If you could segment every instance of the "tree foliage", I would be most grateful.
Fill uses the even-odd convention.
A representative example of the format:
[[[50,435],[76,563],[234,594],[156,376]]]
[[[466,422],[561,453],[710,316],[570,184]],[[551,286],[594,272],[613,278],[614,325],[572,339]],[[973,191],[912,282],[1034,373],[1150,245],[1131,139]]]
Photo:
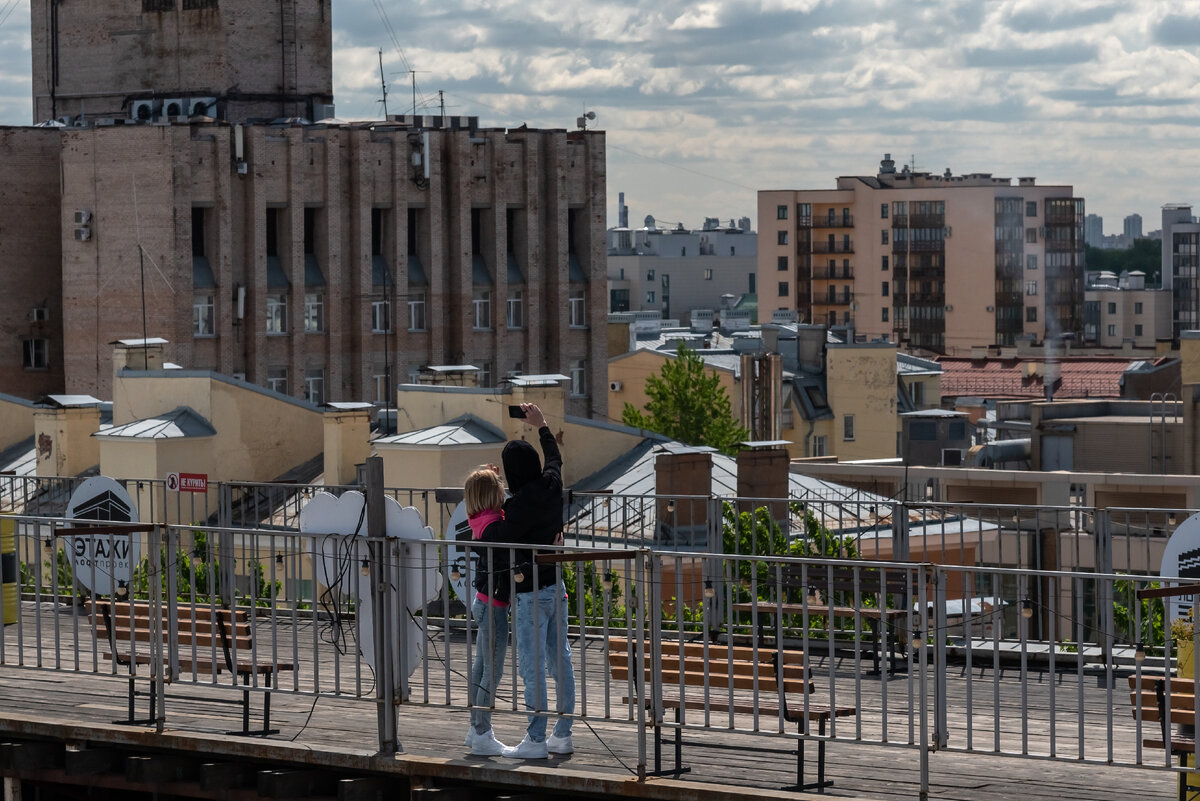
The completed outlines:
[[[697,353],[680,344],[677,358],[667,360],[659,374],[648,378],[645,389],[649,399],[643,411],[626,402],[622,415],[622,422],[629,426],[656,432],[686,444],[711,446],[727,454],[734,454],[738,444],[748,438],[748,432],[733,417],[731,402],[716,373],[708,370]]]
[[[1162,244],[1161,240],[1135,239],[1131,248],[1125,249],[1102,249],[1089,246],[1085,248],[1085,262],[1089,271],[1110,271],[1118,275],[1124,271],[1140,271],[1145,273],[1146,287],[1159,286],[1161,279],[1161,260]]]

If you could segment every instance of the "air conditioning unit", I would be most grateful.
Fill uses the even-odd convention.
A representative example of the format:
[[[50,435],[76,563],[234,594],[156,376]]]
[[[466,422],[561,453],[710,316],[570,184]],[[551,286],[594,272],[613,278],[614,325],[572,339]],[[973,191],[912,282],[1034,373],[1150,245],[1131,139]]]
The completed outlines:
[[[962,466],[964,457],[964,450],[960,449],[942,449],[942,455],[941,466]]]
[[[953,312],[953,305],[949,304],[948,304],[944,306],[946,312]]]
[[[76,210],[74,213],[74,221],[76,226],[84,226],[90,224],[92,216],[90,210]]]
[[[45,306],[36,306],[30,309],[29,318],[29,322],[44,322],[49,320],[49,309]]]
[[[993,313],[995,310],[994,306],[988,306],[984,310],[989,313]]]
[[[623,383],[620,381],[611,381],[609,384],[610,391],[617,392],[621,391],[623,388]]]
[[[944,226],[943,232],[944,238],[950,238],[952,231],[952,226]]]
[[[162,101],[161,112],[163,117],[168,118],[178,118],[186,115],[188,111],[188,101],[184,98],[169,98]]]
[[[1041,226],[1038,230],[1038,236],[1044,239],[1046,236],[1046,226]]]
[[[85,242],[91,240],[91,231],[90,227],[79,227],[74,229],[74,238],[76,241]]]
[[[335,117],[335,104],[319,104],[313,103],[313,120],[316,121],[333,118]]]
[[[134,100],[131,104],[130,116],[132,120],[147,122],[151,121],[155,115],[157,107],[157,101],[151,100]]]
[[[216,117],[216,107],[217,99],[214,97],[198,97],[189,99],[187,113],[189,117],[198,116]]]

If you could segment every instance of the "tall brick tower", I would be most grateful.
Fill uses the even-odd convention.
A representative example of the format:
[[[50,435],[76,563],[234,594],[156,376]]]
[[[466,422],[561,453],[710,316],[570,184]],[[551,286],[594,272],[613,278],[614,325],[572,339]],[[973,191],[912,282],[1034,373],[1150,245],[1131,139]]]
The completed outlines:
[[[32,33],[33,123],[64,117],[153,119],[210,116],[234,122],[285,117],[321,118],[330,115],[332,99],[331,0],[31,0]]]

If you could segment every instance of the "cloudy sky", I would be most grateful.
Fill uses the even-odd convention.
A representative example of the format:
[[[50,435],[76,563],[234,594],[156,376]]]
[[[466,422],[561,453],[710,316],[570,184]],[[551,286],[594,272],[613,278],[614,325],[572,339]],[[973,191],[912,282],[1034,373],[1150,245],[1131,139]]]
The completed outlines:
[[[1193,172],[1200,159],[1200,4],[1139,0],[724,0],[635,2],[631,0],[334,0],[334,78],[338,117],[357,120],[380,114],[378,50],[382,49],[392,114],[412,109],[410,70],[416,70],[419,111],[435,114],[441,89],[448,113],[478,116],[485,126],[573,127],[584,109],[596,112],[595,126],[608,132],[608,224],[616,225],[617,192],[624,191],[634,225],[646,215],[698,228],[705,217],[756,217],[756,189],[832,187],[836,175],[874,173],[884,152],[921,170],[1037,177],[1040,184],[1072,184],[1091,212],[1104,216],[1106,234],[1120,232],[1125,214],[1141,213],[1146,231],[1158,228],[1164,202],[1200,203]],[[0,0],[0,124],[27,124],[30,120],[28,0]]]

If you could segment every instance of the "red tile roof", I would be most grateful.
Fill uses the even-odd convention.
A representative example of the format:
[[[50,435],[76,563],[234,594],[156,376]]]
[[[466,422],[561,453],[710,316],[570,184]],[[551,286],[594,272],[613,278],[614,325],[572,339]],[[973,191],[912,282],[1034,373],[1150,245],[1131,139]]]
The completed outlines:
[[[1046,360],[1041,358],[975,359],[964,357],[940,357],[935,360],[942,366],[941,389],[943,396],[1044,400],[1046,396],[1044,380]],[[1056,360],[1060,378],[1055,383],[1053,396],[1057,399],[1106,398],[1121,398],[1121,378],[1133,361],[1125,358],[1065,357]]]

